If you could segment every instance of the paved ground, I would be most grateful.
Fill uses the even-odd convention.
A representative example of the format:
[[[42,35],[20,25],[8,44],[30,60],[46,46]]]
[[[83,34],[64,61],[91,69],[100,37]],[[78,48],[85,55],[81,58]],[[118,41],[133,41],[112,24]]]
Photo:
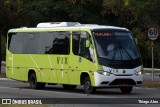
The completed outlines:
[[[60,85],[46,85],[45,89],[41,90],[36,90],[30,89],[29,85],[30,84],[8,79],[0,79],[0,98],[4,98],[2,97],[8,98],[12,97],[13,98],[50,98],[91,98],[89,97],[94,98],[149,98],[151,97],[156,98],[160,98],[160,88],[150,88],[138,87],[134,87],[134,88],[131,94],[127,95],[123,95],[119,89],[114,89],[110,88],[106,89],[98,89],[96,93],[97,94],[90,95],[84,94],[83,88],[82,86],[78,86],[75,90],[71,91],[72,90],[66,90]]]
[[[95,106],[99,106],[99,104],[107,103],[110,107],[113,107],[113,104],[117,104],[126,103],[125,106],[134,107],[133,105],[127,104],[131,102],[138,104],[138,100],[145,100],[142,98],[150,98],[146,100],[158,100],[159,105],[160,103],[160,99],[154,99],[156,98],[160,98],[160,88],[145,88],[135,87],[132,92],[131,94],[127,95],[121,94],[120,90],[118,89],[101,89],[97,90],[97,93],[92,95],[84,94],[83,88],[82,86],[78,86],[76,89],[71,91],[63,89],[61,85],[57,85],[51,86],[47,85],[45,89],[41,90],[36,90],[30,89],[29,84],[12,80],[6,79],[0,79],[0,98],[24,98],[22,99],[29,98],[31,99],[36,98],[40,99],[42,98],[46,98],[48,99],[44,99],[52,102],[51,105],[53,105],[56,103],[66,103],[66,101],[70,103],[77,103],[75,104],[69,104],[72,105],[81,106],[76,104],[78,103],[83,104],[89,103],[90,104],[94,104],[93,107]],[[140,106],[142,107],[146,104],[142,104]],[[157,106],[155,103],[154,107]],[[69,106],[64,106],[67,107]]]

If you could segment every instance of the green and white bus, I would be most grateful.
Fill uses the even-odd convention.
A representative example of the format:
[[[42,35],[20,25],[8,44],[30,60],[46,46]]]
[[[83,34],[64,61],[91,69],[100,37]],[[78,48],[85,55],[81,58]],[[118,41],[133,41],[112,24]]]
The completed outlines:
[[[143,80],[142,69],[143,69],[141,57],[135,41],[131,33],[128,29],[119,27],[101,25],[91,24],[81,24],[77,22],[52,22],[50,23],[39,23],[36,28],[28,28],[26,27],[14,29],[10,29],[8,33],[6,56],[6,74],[8,78],[30,83],[30,87],[34,89],[40,89],[44,88],[46,84],[62,84],[65,89],[75,89],[77,85],[83,85],[84,87],[85,93],[94,93],[97,88],[111,87],[116,88],[114,87],[120,88],[121,92],[126,94],[131,92],[134,86],[142,84]]]

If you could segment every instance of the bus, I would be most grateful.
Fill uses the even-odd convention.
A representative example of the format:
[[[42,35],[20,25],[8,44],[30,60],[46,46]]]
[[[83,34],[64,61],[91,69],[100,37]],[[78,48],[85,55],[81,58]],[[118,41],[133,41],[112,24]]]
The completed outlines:
[[[43,22],[45,23],[40,23],[34,28],[28,28],[26,27],[11,29],[8,32],[7,42],[6,57],[6,76],[9,78],[20,81],[29,83],[31,88],[36,89],[43,89],[46,84],[55,84],[53,85],[61,84],[66,89],[72,90],[76,88],[76,86],[83,85],[85,93],[90,94],[95,92],[97,88],[105,88],[109,87],[114,88],[119,88],[123,94],[128,94],[132,92],[133,86],[140,86],[143,82],[143,76],[142,72],[143,68],[141,56],[139,51],[135,40],[130,31],[126,28],[112,26],[93,24],[81,24],[78,22]]]

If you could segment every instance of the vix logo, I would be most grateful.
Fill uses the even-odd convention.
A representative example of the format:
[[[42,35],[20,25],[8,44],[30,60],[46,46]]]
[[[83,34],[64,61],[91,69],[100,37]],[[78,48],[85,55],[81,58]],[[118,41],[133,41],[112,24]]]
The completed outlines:
[[[57,64],[68,64],[68,57],[57,57]]]

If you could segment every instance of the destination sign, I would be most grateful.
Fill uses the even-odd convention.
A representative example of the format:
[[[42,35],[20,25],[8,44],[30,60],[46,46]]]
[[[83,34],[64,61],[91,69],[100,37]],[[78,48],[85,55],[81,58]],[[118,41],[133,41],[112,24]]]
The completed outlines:
[[[96,36],[112,36],[112,33],[104,33],[100,32],[102,33],[95,33]]]

